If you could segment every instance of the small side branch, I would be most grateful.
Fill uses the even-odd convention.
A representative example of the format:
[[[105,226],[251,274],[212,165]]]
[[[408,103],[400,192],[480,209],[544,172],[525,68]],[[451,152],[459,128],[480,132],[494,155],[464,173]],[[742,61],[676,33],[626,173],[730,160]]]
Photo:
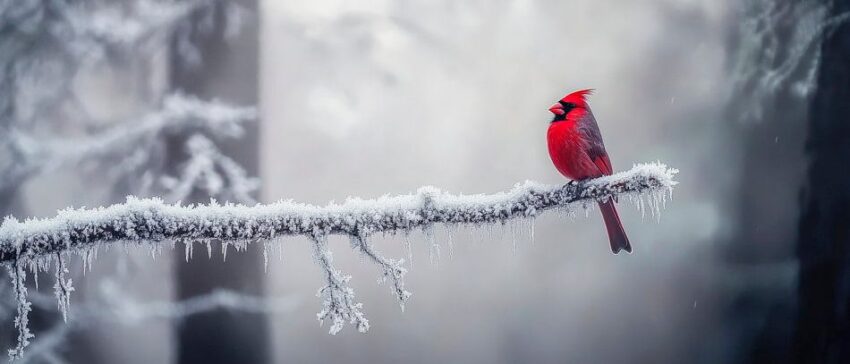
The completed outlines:
[[[8,351],[10,358],[15,359],[22,357],[25,347],[29,345],[30,341],[34,336],[29,329],[29,320],[28,316],[31,311],[31,303],[27,301],[27,288],[25,284],[26,274],[22,262],[16,262],[15,264],[8,267],[9,273],[13,280],[12,285],[17,305],[17,313],[14,321],[14,325],[17,331],[17,344],[15,348]]]
[[[323,236],[315,236],[313,240],[313,250],[314,258],[322,269],[325,276],[326,285],[318,290],[317,296],[323,299],[323,308],[317,315],[317,319],[322,323],[327,319],[333,321],[328,333],[334,334],[338,333],[347,321],[357,327],[359,332],[366,332],[369,328],[369,323],[362,311],[362,303],[356,302],[354,291],[349,284],[351,276],[345,275],[333,266],[332,254],[327,246],[327,239]]]

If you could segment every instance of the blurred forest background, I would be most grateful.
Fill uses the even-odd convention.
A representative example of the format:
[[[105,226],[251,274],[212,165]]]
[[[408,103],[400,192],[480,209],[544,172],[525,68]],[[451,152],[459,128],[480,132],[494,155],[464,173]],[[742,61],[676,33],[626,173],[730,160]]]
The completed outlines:
[[[321,278],[305,239],[284,239],[265,272],[261,246],[210,258],[199,252],[187,263],[183,249],[164,249],[152,258],[147,248],[102,250],[92,266],[75,257],[69,270],[75,286],[67,324],[50,295],[55,278],[40,276],[31,288],[33,341],[20,363],[155,363],[387,362],[542,363],[626,362],[631,363],[850,362],[850,125],[847,120],[850,92],[850,4],[840,0],[656,1],[531,0],[451,1],[436,0],[302,1],[249,0],[0,0],[0,215],[50,217],[59,209],[122,202],[126,195],[161,196],[170,201],[268,202],[286,198],[321,205],[353,195],[365,198],[409,192],[428,184],[456,193],[493,193],[528,179],[554,184],[564,183],[547,158],[544,135],[551,117],[545,108],[572,89],[596,88],[590,100],[616,171],[657,159],[681,170],[679,185],[659,222],[620,202],[623,221],[635,248],[634,255],[611,255],[598,212],[572,218],[551,214],[536,219],[533,232],[523,225],[478,229],[436,230],[442,257],[432,265],[424,234],[412,234],[413,261],[406,285],[414,294],[403,313],[344,239],[330,239],[338,264],[349,275],[373,327],[364,335],[349,327],[333,337],[315,321]],[[6,279],[2,289],[0,344],[15,347],[13,297]],[[375,243],[390,256],[407,257],[403,236],[388,236]]]

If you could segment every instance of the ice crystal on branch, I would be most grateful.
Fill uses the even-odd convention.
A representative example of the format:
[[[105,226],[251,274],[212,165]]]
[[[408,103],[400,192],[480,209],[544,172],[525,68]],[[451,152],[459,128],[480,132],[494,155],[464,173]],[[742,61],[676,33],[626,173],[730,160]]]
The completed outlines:
[[[356,302],[354,291],[349,285],[351,275],[345,275],[334,267],[332,263],[332,253],[327,247],[327,238],[319,233],[312,238],[314,258],[322,269],[325,276],[326,285],[317,291],[317,296],[323,298],[323,308],[317,315],[318,320],[323,323],[326,319],[330,319],[332,323],[329,329],[329,334],[335,334],[339,332],[347,321],[356,325],[359,332],[366,332],[369,328],[369,323],[362,311],[362,303]]]

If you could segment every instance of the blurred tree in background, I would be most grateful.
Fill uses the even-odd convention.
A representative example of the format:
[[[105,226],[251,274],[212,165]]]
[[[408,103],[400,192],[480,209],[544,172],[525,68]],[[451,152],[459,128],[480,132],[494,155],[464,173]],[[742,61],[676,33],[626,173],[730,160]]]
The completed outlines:
[[[237,33],[228,34],[227,28],[218,26],[208,30],[210,20],[208,14],[194,14],[190,23],[184,25],[183,33],[190,34],[189,38],[175,37],[172,42],[171,73],[171,85],[178,90],[206,98],[221,99],[238,105],[256,105],[258,101],[258,21],[256,0],[239,0],[233,2],[252,15]],[[188,317],[178,327],[177,361],[181,363],[268,363],[270,359],[267,318],[260,312],[238,312],[223,314],[218,310]],[[211,293],[220,288],[227,288],[255,295],[263,295],[265,278],[262,261],[262,248],[253,243],[247,251],[229,255],[225,265],[217,259],[192,259],[187,262],[181,254],[174,254],[178,299],[186,299]],[[258,174],[259,155],[258,122],[246,126],[244,135],[239,139],[223,145],[222,150],[252,175]],[[229,9],[221,3],[213,8],[212,24],[226,24]],[[190,134],[171,137],[169,154],[180,154]],[[184,202],[209,202],[209,194],[202,190],[194,190]],[[181,54],[187,40],[198,51],[194,56]],[[228,199],[234,202],[251,203],[246,197],[234,196]],[[172,158],[173,163],[168,169],[178,170],[180,158]],[[215,249],[219,254],[221,249],[217,243]]]
[[[799,363],[850,363],[850,169],[847,164],[850,160],[850,24],[846,21],[850,14],[850,1],[824,1],[829,6],[827,18],[834,23],[824,34],[821,51],[817,88],[809,105],[807,128],[808,134],[805,149],[809,164],[805,187],[801,195],[802,209],[797,254],[800,266],[798,295],[799,309],[796,320],[796,332],[794,338],[794,360]]]

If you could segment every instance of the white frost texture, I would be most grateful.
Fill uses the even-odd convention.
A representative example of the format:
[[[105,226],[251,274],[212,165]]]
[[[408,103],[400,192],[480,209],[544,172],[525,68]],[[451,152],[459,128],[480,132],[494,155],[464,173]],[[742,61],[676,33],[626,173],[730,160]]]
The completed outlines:
[[[308,237],[313,245],[314,257],[323,272],[326,284],[318,291],[324,305],[317,318],[331,321],[330,333],[337,333],[347,321],[361,331],[368,330],[369,324],[348,281],[352,278],[335,268],[327,240],[328,235],[345,235],[350,238],[352,247],[380,269],[382,279],[390,282],[392,292],[402,306],[411,295],[404,287],[404,261],[383,257],[369,241],[369,236],[378,233],[406,233],[416,229],[428,230],[435,224],[480,226],[490,224],[505,224],[515,219],[532,219],[547,210],[569,208],[622,195],[634,198],[642,210],[646,205],[654,216],[658,214],[674,188],[677,170],[660,163],[636,165],[628,171],[609,176],[555,186],[525,182],[508,191],[489,195],[453,195],[432,187],[422,187],[416,193],[368,200],[350,197],[345,203],[316,206],[287,201],[252,206],[212,202],[206,205],[184,206],[166,203],[159,199],[143,199],[128,197],[126,203],[92,209],[70,209],[59,211],[57,217],[20,221],[8,216],[0,227],[0,262],[9,269],[18,303],[16,324],[19,342],[11,354],[18,357],[32,336],[27,326],[28,302],[24,283],[27,270],[33,272],[55,270],[57,279],[55,291],[62,312],[68,309],[68,296],[73,290],[70,280],[64,278],[67,256],[78,253],[83,259],[84,265],[90,268],[99,248],[129,245],[150,247],[154,253],[176,241],[185,243],[187,260],[195,243],[210,246],[214,240],[223,244],[223,253],[230,244],[240,251],[256,241],[264,242],[264,249],[276,238],[295,235]]]

